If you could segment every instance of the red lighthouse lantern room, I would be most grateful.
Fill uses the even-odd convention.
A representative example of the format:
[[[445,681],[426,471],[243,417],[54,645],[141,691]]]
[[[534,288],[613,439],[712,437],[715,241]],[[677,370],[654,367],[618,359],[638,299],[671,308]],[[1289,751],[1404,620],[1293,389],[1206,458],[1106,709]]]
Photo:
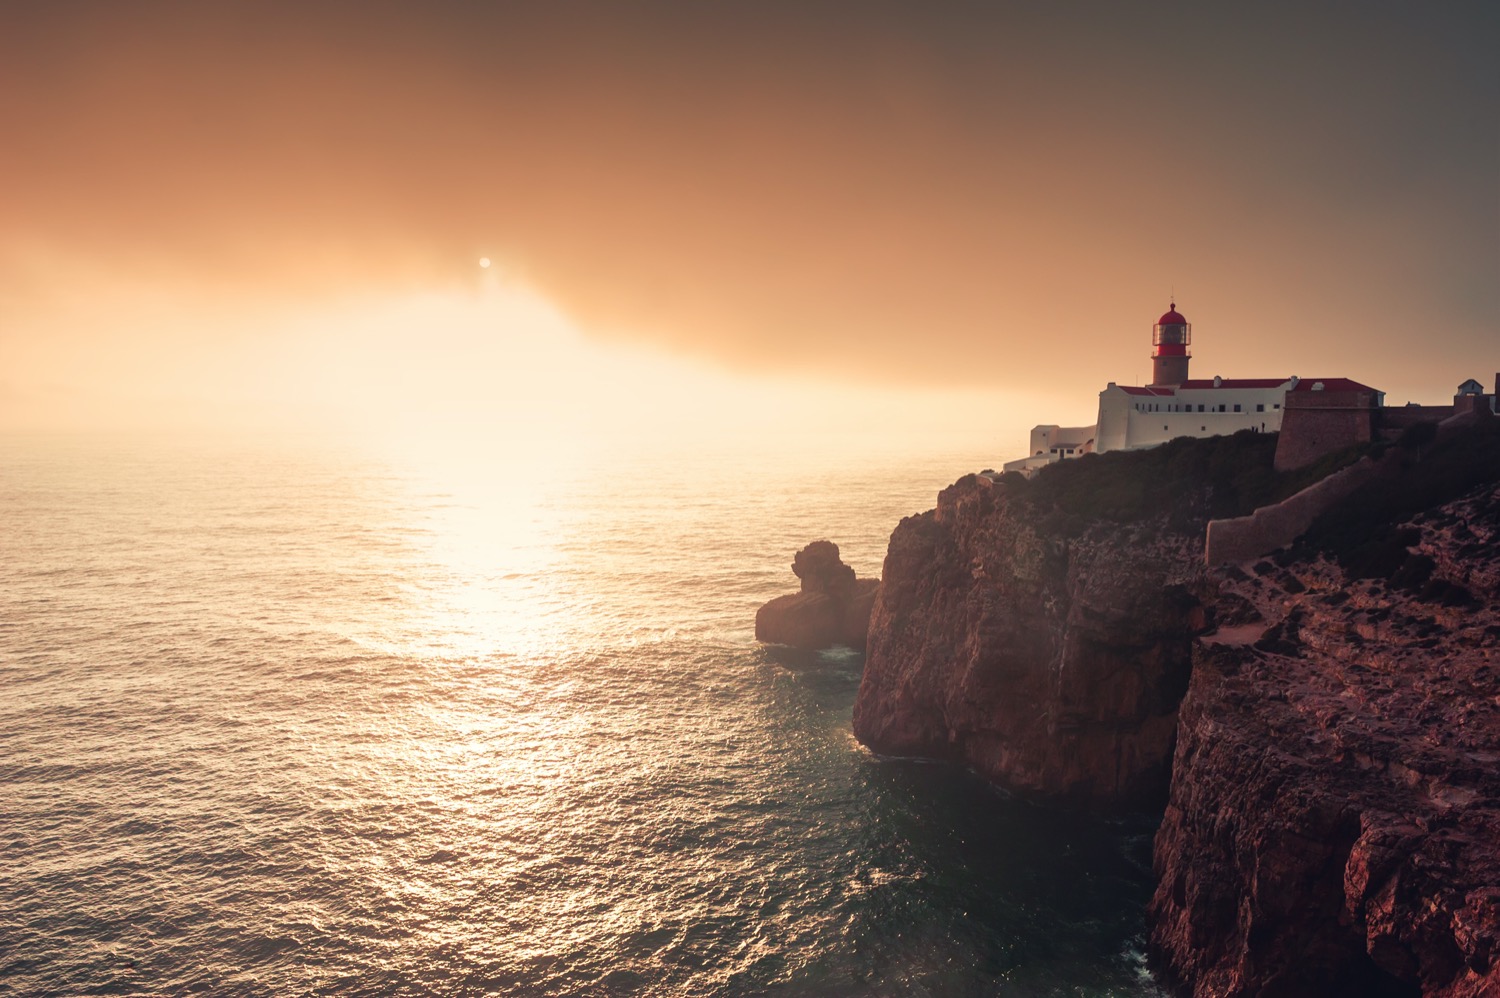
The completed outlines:
[[[1153,331],[1153,362],[1152,387],[1178,386],[1188,380],[1188,369],[1190,357],[1191,326],[1183,316],[1175,310],[1175,301],[1170,304],[1169,311],[1161,316]]]

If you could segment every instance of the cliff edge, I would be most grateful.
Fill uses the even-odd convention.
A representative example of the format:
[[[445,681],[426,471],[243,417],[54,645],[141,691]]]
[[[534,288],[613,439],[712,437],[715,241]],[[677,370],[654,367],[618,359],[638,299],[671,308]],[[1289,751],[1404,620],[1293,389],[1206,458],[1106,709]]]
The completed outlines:
[[[1437,995],[1452,998],[1500,994],[1500,544],[1500,488],[1491,485],[1402,523],[1398,539],[1405,546],[1389,577],[1358,578],[1372,566],[1361,557],[1265,560],[1224,580],[1220,601],[1236,600],[1261,622],[1207,638],[1195,657],[1192,681],[1181,711],[1170,801],[1154,847],[1159,884],[1150,907],[1152,956],[1161,972],[1195,995]]]
[[[1158,886],[1148,911],[1151,962],[1165,982],[1193,996],[1434,995],[1457,998],[1500,993],[1500,437],[1493,421],[1442,438],[1415,435],[1387,464],[1392,472],[1337,500],[1294,545],[1265,558],[1218,567],[1204,565],[1203,537],[1208,519],[1240,516],[1290,495],[1361,455],[1354,451],[1291,479],[1270,469],[1271,437],[1175,442],[1148,452],[1101,456],[1048,467],[1031,480],[966,477],[942,492],[935,510],[903,520],[893,534],[870,622],[866,668],[853,713],[855,735],[877,752],[955,760],[1022,794],[1106,807],[1166,802],[1154,850]]]
[[[1109,805],[1164,798],[1176,723],[1176,709],[1189,681],[1192,636],[1205,625],[1202,606],[1206,582],[1200,538],[1161,529],[1160,524],[1094,527],[1075,537],[1058,537],[1038,528],[1031,507],[1009,496],[1005,485],[971,475],[940,493],[936,510],[903,520],[892,536],[872,617],[864,676],[853,711],[854,734],[876,752],[950,759],[968,764],[987,778],[1015,791]]]
[[[1165,799],[1179,703],[1188,686],[1194,636],[1212,625],[1213,580],[1204,564],[1203,537],[1209,518],[1238,515],[1295,492],[1355,455],[1332,456],[1325,465],[1286,476],[1272,471],[1276,436],[1244,432],[1227,437],[1176,441],[1148,451],[1096,455],[1047,467],[1033,479],[966,477],[940,494],[936,510],[903,520],[893,533],[871,622],[865,672],[852,717],[856,737],[879,753],[954,759],[1010,790],[1104,808],[1161,804]]]

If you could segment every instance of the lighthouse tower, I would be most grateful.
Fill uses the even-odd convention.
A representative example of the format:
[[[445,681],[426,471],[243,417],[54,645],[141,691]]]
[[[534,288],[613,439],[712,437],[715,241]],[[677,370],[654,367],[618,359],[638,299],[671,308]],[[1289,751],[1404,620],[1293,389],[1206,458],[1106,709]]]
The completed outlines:
[[[1175,310],[1175,301],[1170,304],[1169,311],[1161,316],[1153,331],[1153,369],[1151,387],[1179,386],[1188,380],[1188,369],[1190,357],[1191,326],[1183,316]]]

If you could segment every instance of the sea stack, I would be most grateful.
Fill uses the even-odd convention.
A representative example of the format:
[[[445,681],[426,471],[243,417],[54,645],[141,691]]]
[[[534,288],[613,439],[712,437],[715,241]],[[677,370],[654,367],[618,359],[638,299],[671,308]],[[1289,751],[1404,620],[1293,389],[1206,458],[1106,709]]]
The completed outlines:
[[[879,579],[858,579],[853,568],[843,563],[837,545],[827,540],[818,540],[807,545],[795,555],[791,570],[801,581],[800,591],[773,599],[761,607],[756,616],[756,638],[761,641],[814,650],[841,645],[864,651],[870,615],[879,585]]]

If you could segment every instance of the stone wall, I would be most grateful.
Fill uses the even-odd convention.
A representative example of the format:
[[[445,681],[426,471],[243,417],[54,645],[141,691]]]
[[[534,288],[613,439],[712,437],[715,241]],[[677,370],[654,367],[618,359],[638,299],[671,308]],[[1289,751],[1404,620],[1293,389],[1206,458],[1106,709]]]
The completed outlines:
[[[1277,471],[1294,470],[1311,464],[1324,455],[1358,443],[1368,443],[1373,439],[1377,412],[1376,395],[1372,392],[1289,391],[1286,395],[1274,465]]]
[[[1316,518],[1352,492],[1370,482],[1401,474],[1410,457],[1397,448],[1392,448],[1378,459],[1368,457],[1323,479],[1283,501],[1257,509],[1249,516],[1209,521],[1205,538],[1205,561],[1209,566],[1253,559],[1290,544],[1310,527]],[[1464,409],[1437,424],[1437,440],[1444,440],[1466,427],[1497,418],[1485,405],[1475,405]]]
[[[1455,411],[1453,406],[1408,405],[1408,406],[1385,408],[1380,410],[1378,422],[1379,431],[1382,435],[1393,439],[1408,427],[1425,422],[1435,423],[1440,422],[1454,415]]]
[[[1495,416],[1493,401],[1494,397],[1486,395],[1455,396],[1453,409],[1455,414],[1472,413],[1481,419]]]
[[[1360,487],[1382,476],[1395,474],[1400,466],[1400,455],[1392,450],[1378,460],[1368,457],[1325,478],[1281,502],[1259,508],[1248,516],[1209,521],[1205,542],[1205,563],[1211,565],[1250,560],[1289,544],[1306,531],[1318,516]]]

